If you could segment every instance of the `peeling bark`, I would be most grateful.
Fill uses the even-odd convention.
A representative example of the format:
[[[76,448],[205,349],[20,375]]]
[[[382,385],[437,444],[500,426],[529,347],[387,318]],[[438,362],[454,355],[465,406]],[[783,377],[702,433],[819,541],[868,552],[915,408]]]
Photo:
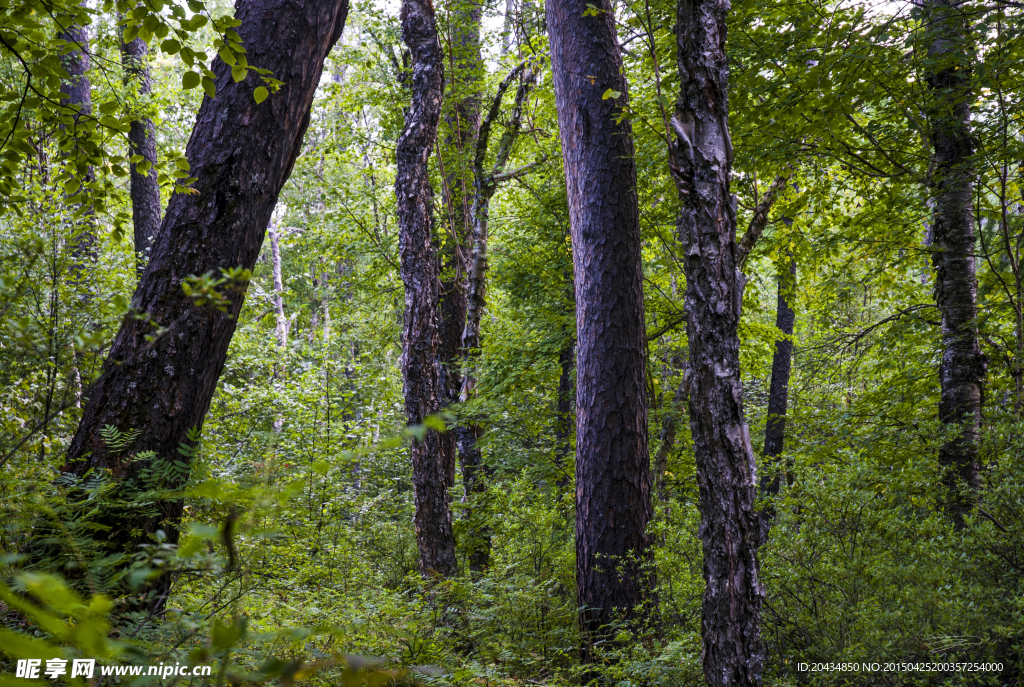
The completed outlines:
[[[587,641],[607,635],[609,622],[618,617],[635,618],[651,588],[643,563],[650,551],[646,529],[651,513],[645,372],[646,345],[636,173],[631,123],[618,115],[629,102],[612,10],[608,0],[597,3],[596,17],[585,0],[547,0],[547,15],[556,101],[566,180],[574,263],[577,331],[576,575],[581,628]],[[584,659],[591,651],[585,642]],[[616,97],[603,97],[611,90]]]
[[[679,238],[685,252],[686,296],[689,351],[689,413],[696,460],[705,582],[702,612],[703,674],[711,687],[759,686],[765,655],[760,636],[760,608],[764,595],[756,554],[760,536],[760,520],[756,508],[757,469],[742,405],[738,334],[744,279],[739,269],[735,201],[730,191],[732,148],[728,127],[728,62],[725,47],[728,0],[679,0],[677,18],[678,68],[681,86],[673,123],[677,135],[671,153],[672,171],[680,197]]]
[[[437,258],[432,241],[431,191],[428,164],[433,148],[440,118],[444,83],[444,68],[433,7],[428,0],[403,0],[401,10],[402,35],[412,59],[412,99],[397,146],[396,190],[401,274],[405,290],[404,343],[402,362],[406,414],[410,425],[417,425],[443,409],[445,397],[441,349],[440,283]],[[427,431],[421,440],[414,440],[411,451],[415,494],[415,523],[421,571],[425,576],[451,576],[457,571],[457,566],[448,491],[448,469],[454,470],[454,444],[435,431]]]

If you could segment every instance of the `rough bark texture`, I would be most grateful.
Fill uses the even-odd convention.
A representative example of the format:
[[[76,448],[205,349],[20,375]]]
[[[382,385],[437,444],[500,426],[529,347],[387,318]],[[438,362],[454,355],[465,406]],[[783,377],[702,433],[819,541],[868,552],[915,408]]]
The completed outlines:
[[[642,564],[647,555],[649,541],[646,529],[651,513],[645,374],[646,345],[635,159],[630,122],[618,117],[628,98],[611,6],[607,0],[597,3],[599,13],[594,17],[587,0],[547,0],[547,13],[555,93],[567,188],[574,263],[577,333],[576,575],[582,629],[594,638],[616,616],[633,617],[649,590]],[[609,89],[619,94],[614,98],[603,98]]]
[[[396,190],[401,274],[405,290],[404,345],[402,364],[406,413],[410,425],[417,425],[443,408],[445,390],[441,360],[440,284],[437,259],[432,242],[431,194],[428,165],[439,123],[444,85],[443,57],[440,49],[434,12],[429,0],[403,0],[401,11],[402,34],[412,59],[412,102],[406,113],[405,126],[397,144]],[[412,445],[413,480],[415,491],[415,524],[422,573],[427,576],[451,576],[457,569],[447,482],[448,465],[454,466],[453,444],[436,432],[430,431]]]
[[[689,351],[689,414],[696,461],[706,584],[702,612],[703,664],[705,678],[712,687],[760,684],[764,655],[760,634],[760,607],[764,596],[756,554],[761,526],[755,503],[757,481],[755,459],[742,407],[738,330],[744,281],[737,261],[735,200],[730,191],[732,148],[728,128],[728,63],[725,50],[728,0],[679,0],[677,20],[678,62],[681,89],[673,125],[677,134],[672,153],[672,170],[680,195],[679,238],[685,252],[686,293]]]
[[[249,63],[272,71],[285,85],[258,106],[252,92],[259,83],[252,75],[242,83],[234,83],[228,66],[215,59],[217,98],[203,100],[186,152],[198,181],[193,185],[198,194],[174,194],[132,304],[137,312],[148,313],[148,318],[125,317],[99,379],[90,390],[82,420],[68,450],[64,469],[81,476],[91,468],[109,469],[114,478],[136,478],[147,461],[128,461],[137,452],[153,450],[159,459],[180,458],[177,450],[191,428],[201,428],[219,377],[244,299],[244,288],[228,289],[225,310],[199,306],[183,292],[182,283],[189,275],[217,274],[223,268],[253,268],[279,193],[299,152],[325,57],[341,33],[348,12],[347,0],[306,0],[301,3],[278,0],[238,0],[235,16],[243,22],[237,29],[245,45]],[[145,533],[164,528],[171,542],[177,541],[182,501],[161,501],[159,516],[139,525]],[[111,451],[99,434],[105,425],[139,433],[121,452]],[[128,553],[135,542],[126,529],[114,529],[110,540],[115,549]],[[154,341],[148,341],[158,326],[167,330]]]
[[[130,163],[130,191],[132,206],[135,251],[139,259],[137,267],[140,277],[144,268],[150,245],[160,227],[161,213],[160,190],[158,185],[156,168],[157,158],[155,130],[152,120],[144,115],[133,119],[128,135],[130,156],[141,155],[152,165],[146,173],[141,173],[135,163]],[[121,54],[125,85],[134,84],[140,99],[150,94],[152,85],[148,63],[149,48],[145,41],[138,37],[127,43],[121,40]]]
[[[945,0],[928,0],[924,4],[924,22],[930,41],[928,57],[938,65],[927,77],[931,100],[928,113],[933,151],[932,193],[934,198],[932,259],[936,270],[935,297],[940,311],[943,353],[939,371],[941,386],[939,419],[957,434],[940,448],[939,461],[945,467],[946,507],[954,521],[961,522],[965,512],[971,508],[972,496],[963,493],[965,487],[974,492],[979,486],[978,446],[985,366],[978,339],[974,221],[972,210],[972,158],[974,147],[970,124],[970,62],[971,42],[968,16],[962,5]]]
[[[773,464],[783,452],[793,343],[791,338],[794,330],[795,312],[790,306],[786,294],[792,294],[795,288],[796,262],[790,257],[787,271],[779,270],[778,285],[776,327],[786,338],[776,341],[773,360],[767,412],[768,416],[765,432],[764,455],[766,463]],[[779,493],[780,478],[777,472],[768,480],[762,480],[761,489],[763,494],[774,495]]]

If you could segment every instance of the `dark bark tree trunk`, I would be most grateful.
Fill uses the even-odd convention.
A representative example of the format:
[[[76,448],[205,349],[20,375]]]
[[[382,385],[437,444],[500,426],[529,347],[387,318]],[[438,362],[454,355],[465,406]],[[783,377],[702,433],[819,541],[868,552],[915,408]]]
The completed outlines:
[[[91,65],[90,50],[90,32],[87,26],[72,24],[58,34],[58,38],[76,46],[61,57],[61,65],[69,77],[61,82],[60,89],[62,94],[61,106],[69,108],[72,120],[71,127],[63,126],[64,134],[75,140],[76,144],[64,155],[76,167],[76,175],[83,188],[95,180],[94,171],[88,160],[93,146],[82,140],[89,137],[89,130],[78,128],[81,115],[92,115],[91,83],[87,73]],[[94,217],[91,208],[85,208],[84,219],[75,222],[71,244],[73,258],[72,281],[82,281],[83,261],[95,261],[97,257]],[[87,196],[87,192],[83,192],[82,197]]]
[[[437,258],[432,242],[431,194],[428,163],[434,144],[440,118],[444,84],[443,56],[440,48],[434,12],[429,0],[403,0],[401,11],[402,36],[412,58],[412,99],[397,147],[396,191],[402,280],[405,288],[404,347],[402,362],[406,413],[410,425],[417,425],[443,409],[445,395],[441,350],[440,283]],[[448,465],[454,466],[454,445],[437,432],[429,431],[412,445],[413,480],[415,491],[415,524],[422,573],[426,576],[450,576],[457,571],[448,489]]]
[[[150,244],[160,227],[161,211],[160,193],[156,168],[157,158],[155,130],[152,120],[147,115],[140,115],[132,121],[128,135],[130,156],[141,155],[151,167],[143,174],[136,163],[130,163],[130,191],[132,207],[135,252],[137,256],[137,270],[140,277],[144,269]],[[124,43],[122,31],[121,53],[125,85],[134,85],[141,99],[150,94],[152,84],[147,60],[149,52],[148,43],[137,37],[128,43]]]
[[[648,555],[649,540],[646,530],[651,514],[645,373],[646,338],[642,282],[641,249],[633,140],[629,120],[618,116],[629,99],[610,2],[600,1],[596,17],[585,0],[547,0],[547,13],[555,93],[567,188],[574,265],[577,331],[576,575],[581,627],[590,638],[607,633],[607,624],[618,616],[633,617],[650,590],[643,563]]]
[[[931,99],[928,112],[933,150],[932,192],[934,197],[932,258],[936,273],[935,295],[941,318],[943,356],[939,370],[941,386],[939,418],[955,435],[940,448],[939,461],[946,470],[944,480],[946,508],[954,522],[961,523],[974,498],[963,490],[976,491],[979,485],[978,447],[985,366],[978,339],[974,221],[972,209],[972,157],[975,149],[970,124],[971,67],[969,54],[973,50],[969,17],[962,6],[949,0],[928,0],[924,4],[923,22],[929,39],[928,57],[937,66],[926,75]]]
[[[126,317],[114,341],[100,377],[89,391],[83,418],[67,452],[65,470],[81,476],[91,469],[107,469],[115,479],[132,480],[152,461],[130,461],[130,457],[142,451],[155,451],[156,460],[181,459],[178,450],[192,428],[201,428],[224,363],[244,297],[245,288],[227,289],[224,308],[200,307],[181,287],[189,275],[220,274],[220,269],[254,267],[277,197],[298,156],[325,58],[342,31],[348,11],[347,0],[311,0],[302,4],[271,0],[237,0],[235,16],[243,23],[237,29],[246,48],[249,64],[270,70],[284,85],[261,105],[254,101],[255,75],[235,84],[229,66],[215,58],[217,98],[204,97],[186,153],[194,171],[196,194],[174,194],[151,251],[151,256],[133,300],[134,310],[149,317]],[[146,535],[163,528],[170,542],[177,542],[182,501],[159,501],[159,514],[137,525]],[[102,440],[100,430],[106,426],[139,432],[119,453]],[[129,553],[138,540],[129,533],[129,522],[110,533],[114,549]],[[165,597],[170,585],[166,576],[154,592]]]
[[[765,463],[774,466],[777,459],[783,452],[793,343],[791,338],[794,330],[795,314],[786,295],[795,291],[796,268],[795,260],[790,256],[787,271],[779,270],[778,283],[776,328],[788,338],[776,341],[772,365],[772,373],[769,392],[764,448]],[[769,479],[760,481],[762,494],[769,495],[777,495],[780,487],[780,475],[776,471]]]
[[[459,352],[464,365],[459,399],[463,404],[475,396],[477,383],[475,365],[481,344],[481,322],[486,300],[486,275],[488,263],[489,204],[500,183],[529,169],[532,165],[506,173],[505,167],[519,132],[524,103],[535,81],[535,72],[521,64],[503,80],[478,132],[473,160],[472,229],[472,259],[468,265],[465,322]],[[487,470],[483,463],[481,451],[477,443],[484,429],[474,423],[465,423],[455,429],[468,507],[467,516],[470,520],[469,561],[471,571],[480,572],[489,565],[491,540],[490,531],[479,510],[486,487]],[[502,97],[514,79],[522,75],[508,126],[500,141],[494,165],[489,172],[485,170],[486,156],[492,127],[500,112]]]
[[[737,257],[735,200],[730,191],[732,148],[728,127],[728,62],[725,49],[727,0],[680,0],[677,15],[678,67],[681,84],[673,125],[677,135],[671,153],[672,172],[680,195],[679,238],[685,253],[686,293],[689,351],[689,413],[696,460],[706,585],[702,611],[703,665],[705,678],[712,687],[760,685],[764,654],[760,633],[760,606],[765,593],[759,577],[757,554],[761,523],[756,508],[756,463],[743,413],[737,329],[742,305],[743,280]]]

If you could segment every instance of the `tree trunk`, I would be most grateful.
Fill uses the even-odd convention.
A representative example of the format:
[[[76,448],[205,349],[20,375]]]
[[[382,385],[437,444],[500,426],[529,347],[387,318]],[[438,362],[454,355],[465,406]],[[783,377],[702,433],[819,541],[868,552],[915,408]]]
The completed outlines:
[[[963,8],[946,0],[927,0],[924,4],[923,22],[929,40],[928,57],[935,65],[934,70],[926,75],[931,99],[928,112],[933,150],[932,192],[934,197],[932,259],[936,270],[935,297],[940,312],[943,352],[939,370],[941,389],[938,419],[956,434],[940,448],[939,461],[946,470],[944,477],[946,509],[956,524],[961,524],[965,513],[971,509],[973,496],[963,492],[965,488],[975,492],[979,485],[978,447],[985,363],[978,339],[974,222],[972,208],[972,157],[975,151],[970,124],[971,69],[970,58],[972,47],[968,17]]]
[[[137,271],[141,278],[150,245],[160,226],[161,210],[160,193],[156,170],[157,156],[154,124],[148,116],[143,115],[133,119],[128,135],[130,156],[141,155],[151,165],[145,173],[140,172],[137,163],[130,163],[130,191],[132,207],[135,252],[137,256]],[[149,52],[148,44],[138,37],[127,43],[123,42],[123,29],[120,43],[125,85],[135,85],[138,97],[143,98],[151,93],[151,79],[147,60]]]
[[[64,134],[75,140],[76,144],[63,156],[76,168],[76,174],[83,188],[82,197],[88,196],[84,187],[95,180],[93,167],[88,163],[91,146],[83,146],[78,141],[89,137],[89,129],[78,130],[81,115],[91,115],[91,83],[87,75],[91,65],[90,50],[90,32],[87,26],[72,24],[58,34],[58,38],[76,46],[60,57],[61,66],[68,74],[68,78],[61,81],[60,89],[62,96],[60,104],[71,111],[72,122],[70,134],[62,124]],[[72,282],[81,282],[84,261],[94,262],[97,257],[94,214],[91,208],[86,208],[84,219],[75,221],[71,245],[73,261]]]
[[[462,385],[460,366],[463,357],[461,340],[466,323],[468,300],[467,274],[473,234],[473,214],[471,208],[474,196],[473,157],[481,125],[480,98],[481,78],[483,69],[480,44],[482,6],[478,0],[451,0],[448,52],[449,63],[444,121],[444,144],[441,155],[444,178],[444,228],[439,237],[441,272],[441,304],[440,361],[442,366],[443,402],[445,407],[458,402]],[[449,489],[454,486],[457,437],[455,432],[441,436],[441,441],[446,443],[444,454],[449,460],[443,468]]]
[[[402,361],[405,404],[409,425],[418,425],[444,408],[444,381],[440,361],[441,347],[440,284],[437,259],[432,242],[431,194],[428,165],[439,123],[444,85],[443,62],[433,8],[428,0],[403,0],[401,10],[402,35],[412,57],[412,102],[406,113],[405,126],[397,144],[396,193],[402,280],[405,288],[404,349]],[[448,464],[454,465],[453,446],[435,431],[428,431],[412,445],[413,480],[415,491],[415,525],[422,573],[426,576],[451,576],[457,569],[447,480]]]
[[[217,98],[204,98],[186,152],[196,176],[195,194],[174,194],[133,301],[134,312],[149,314],[147,318],[126,316],[98,381],[90,388],[83,418],[67,452],[65,470],[81,476],[91,469],[107,469],[114,478],[130,480],[152,461],[129,461],[131,455],[154,450],[157,460],[181,460],[178,450],[192,428],[201,429],[244,301],[244,287],[226,290],[224,308],[200,307],[183,291],[182,282],[191,275],[220,274],[220,269],[254,267],[277,197],[298,156],[325,58],[342,31],[348,10],[348,1],[314,0],[301,4],[272,0],[237,0],[235,16],[243,23],[237,29],[246,48],[249,64],[270,70],[284,84],[262,104],[255,103],[252,90],[260,83],[252,73],[246,81],[234,83],[229,66],[215,58]],[[139,541],[128,532],[135,526],[147,535],[161,527],[171,543],[177,542],[182,501],[159,501],[159,514],[141,523],[120,522],[111,534],[114,549],[128,554]],[[99,431],[107,425],[139,434],[119,453],[103,442]],[[164,576],[156,589],[158,607],[169,590],[169,580]]]
[[[475,396],[477,383],[475,366],[481,344],[481,322],[486,299],[486,276],[488,261],[489,204],[500,182],[519,172],[506,173],[504,169],[517,136],[525,101],[535,81],[535,73],[521,64],[503,80],[477,136],[473,161],[472,242],[472,259],[468,264],[465,324],[461,337],[460,353],[464,366],[459,399],[463,404]],[[470,521],[469,562],[471,571],[480,572],[489,565],[491,540],[490,531],[480,510],[487,487],[486,480],[487,473],[477,441],[483,435],[483,428],[473,423],[464,423],[455,430],[468,507],[467,516]],[[502,97],[513,80],[522,73],[522,78],[507,128],[501,139],[493,168],[488,174],[484,169],[492,125],[500,113]]]
[[[271,243],[271,253],[274,288],[273,301],[276,315],[275,330],[275,336],[279,353],[284,351],[287,346],[288,322],[283,305],[283,283],[280,248],[280,238],[277,220],[272,220],[268,228],[268,233]]]
[[[273,302],[276,316],[275,321],[275,336],[277,344],[277,361],[275,362],[273,375],[275,380],[279,380],[282,376],[284,371],[283,357],[287,347],[288,322],[283,305],[283,280],[282,273],[278,222],[277,218],[272,218],[268,230],[271,246],[272,269],[274,285]],[[279,433],[283,426],[283,417],[277,413],[273,422],[273,431]]]
[[[677,15],[678,67],[681,84],[673,125],[676,135],[670,158],[681,202],[678,230],[685,257],[689,353],[689,414],[696,461],[706,584],[702,612],[703,664],[705,678],[712,687],[760,685],[764,653],[760,637],[760,606],[764,596],[756,556],[761,524],[756,508],[756,463],[742,408],[738,329],[744,280],[737,259],[735,199],[730,192],[732,149],[728,128],[728,62],[725,50],[728,0],[680,0]]]
[[[775,468],[776,459],[783,453],[793,343],[791,338],[794,330],[795,312],[790,306],[785,293],[795,293],[796,265],[795,261],[791,256],[788,260],[788,277],[785,271],[779,269],[778,282],[776,328],[788,338],[775,341],[766,423],[764,449],[765,462]],[[780,475],[775,471],[768,480],[762,479],[761,488],[762,494],[777,495],[780,487]]]
[[[611,6],[607,0],[600,1],[596,17],[585,0],[547,0],[547,13],[555,93],[567,188],[574,263],[577,330],[576,576],[581,629],[591,638],[608,633],[608,624],[617,616],[634,617],[649,588],[643,564],[648,555],[649,540],[646,530],[651,514],[645,373],[646,346],[636,172],[630,121],[619,116],[629,100]]]

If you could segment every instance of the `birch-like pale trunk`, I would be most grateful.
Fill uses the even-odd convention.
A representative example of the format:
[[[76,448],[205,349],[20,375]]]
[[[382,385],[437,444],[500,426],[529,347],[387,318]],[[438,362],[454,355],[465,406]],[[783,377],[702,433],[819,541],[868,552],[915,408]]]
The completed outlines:
[[[760,636],[760,609],[765,592],[759,576],[757,555],[761,520],[756,508],[757,469],[743,407],[738,335],[744,280],[736,237],[736,201],[730,190],[733,151],[728,126],[728,61],[726,50],[728,0],[680,0],[677,7],[677,60],[681,89],[672,123],[676,133],[670,162],[681,205],[677,231],[684,251],[689,355],[689,412],[699,490],[698,505],[702,519],[699,533],[703,546],[705,587],[701,616],[703,673],[710,687],[759,687],[765,655]]]

